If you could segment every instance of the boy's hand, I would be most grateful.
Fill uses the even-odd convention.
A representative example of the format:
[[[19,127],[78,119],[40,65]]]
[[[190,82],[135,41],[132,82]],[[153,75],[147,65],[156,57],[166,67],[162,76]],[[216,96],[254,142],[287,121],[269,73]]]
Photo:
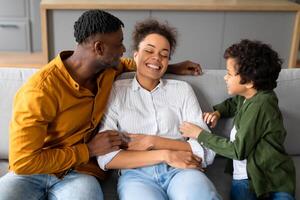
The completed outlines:
[[[220,118],[220,113],[217,111],[213,111],[215,112],[207,112],[203,113],[203,118],[205,123],[209,124],[211,128],[214,128],[215,127],[217,123]]]
[[[187,60],[182,62],[169,65],[167,72],[179,75],[198,75],[202,74],[202,70],[200,64]]]
[[[180,126],[180,130],[183,136],[186,137],[197,139],[199,135],[202,131],[203,129],[200,127],[194,124],[187,122],[183,122]]]

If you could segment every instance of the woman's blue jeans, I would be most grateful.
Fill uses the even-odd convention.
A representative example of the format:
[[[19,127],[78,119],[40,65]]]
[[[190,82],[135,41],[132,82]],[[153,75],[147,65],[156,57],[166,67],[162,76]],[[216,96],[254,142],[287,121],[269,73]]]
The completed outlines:
[[[205,174],[198,170],[192,169],[183,169],[173,168],[164,163],[156,165],[134,169],[121,170],[121,175],[118,184],[118,191],[120,200],[169,200],[217,200],[221,199],[214,186],[211,181],[207,178]]]

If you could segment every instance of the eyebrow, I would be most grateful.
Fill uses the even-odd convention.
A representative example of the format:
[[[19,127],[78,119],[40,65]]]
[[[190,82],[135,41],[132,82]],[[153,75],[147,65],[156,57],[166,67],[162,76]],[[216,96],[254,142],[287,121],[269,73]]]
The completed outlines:
[[[155,47],[155,45],[149,44],[146,45],[153,47],[154,49]],[[168,51],[169,53],[169,50],[167,49],[163,49],[164,51]]]

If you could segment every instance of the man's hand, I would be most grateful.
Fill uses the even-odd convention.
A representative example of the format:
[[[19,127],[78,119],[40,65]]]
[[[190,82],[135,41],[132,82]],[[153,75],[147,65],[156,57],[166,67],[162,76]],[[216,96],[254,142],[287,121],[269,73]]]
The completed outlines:
[[[167,72],[179,75],[198,75],[202,74],[202,70],[200,64],[192,62],[192,61],[187,60],[182,62],[169,65],[168,68]]]
[[[120,135],[117,131],[107,130],[109,131],[105,131],[97,133],[91,141],[87,143],[88,148],[90,157],[102,155],[106,154],[113,151],[119,150],[122,143],[122,139]]]
[[[202,171],[203,171],[201,164],[202,160],[202,159],[192,154],[192,152],[184,151],[178,151],[166,150],[165,153],[165,159],[164,159],[167,164],[173,167],[178,168],[186,169],[189,168],[198,169]]]
[[[138,150],[136,151],[145,150],[149,150],[153,149],[154,145],[154,143],[155,137],[150,135],[138,134],[130,134],[128,135],[130,138],[130,142],[128,144],[128,150]]]

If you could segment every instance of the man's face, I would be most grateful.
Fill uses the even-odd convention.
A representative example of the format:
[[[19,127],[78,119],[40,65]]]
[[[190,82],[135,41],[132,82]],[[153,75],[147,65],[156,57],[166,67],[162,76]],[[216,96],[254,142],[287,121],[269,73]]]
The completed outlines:
[[[120,59],[123,55],[123,54],[126,50],[123,44],[123,33],[121,28],[116,32],[105,34],[103,36],[103,48],[104,46],[103,54],[101,60],[102,64],[105,64],[107,68],[108,67],[112,67],[116,68],[119,64],[120,63]]]

